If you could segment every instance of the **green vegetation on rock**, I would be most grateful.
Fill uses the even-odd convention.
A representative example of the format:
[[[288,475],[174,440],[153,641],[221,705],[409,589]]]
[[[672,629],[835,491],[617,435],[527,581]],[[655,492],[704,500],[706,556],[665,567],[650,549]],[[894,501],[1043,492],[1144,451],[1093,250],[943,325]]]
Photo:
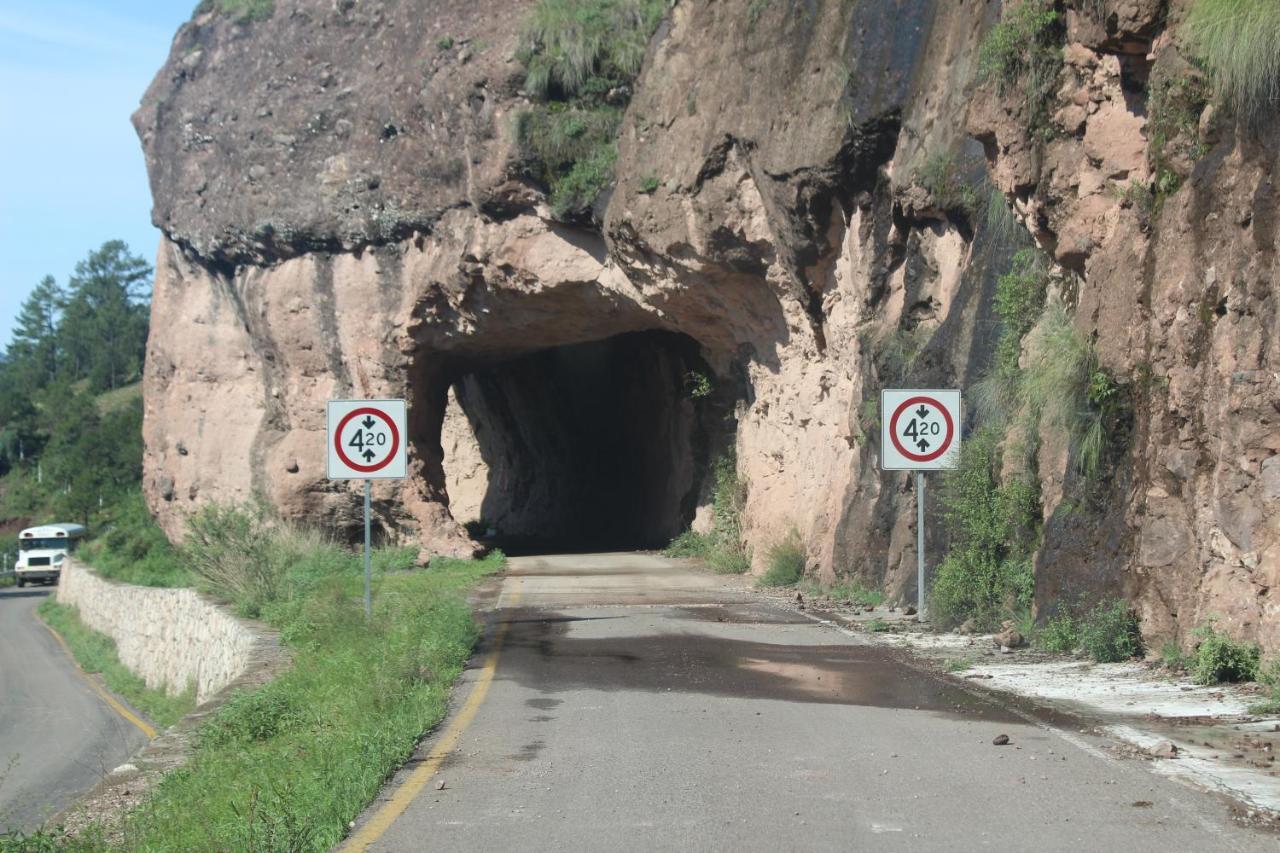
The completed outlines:
[[[1219,632],[1210,624],[1196,629],[1193,633],[1198,639],[1198,643],[1191,657],[1192,680],[1205,685],[1227,682],[1242,682],[1255,680],[1259,674],[1261,655],[1260,649],[1255,643],[1237,642],[1224,633]]]
[[[1002,618],[1030,605],[1033,588],[1031,558],[1039,535],[1039,498],[1037,486],[1028,478],[1020,477],[1001,483],[1001,457],[999,433],[990,427],[978,430],[963,443],[958,467],[944,475],[940,498],[951,543],[948,553],[936,572],[930,597],[930,616],[944,626],[954,626],[971,619],[978,630],[995,628]]]
[[[100,675],[108,688],[120,696],[160,727],[168,727],[195,708],[194,687],[172,697],[162,690],[149,689],[142,678],[134,674],[120,662],[115,643],[110,637],[89,628],[80,619],[76,608],[59,604],[50,597],[40,604],[38,611],[41,618],[65,640],[81,669],[87,673]]]
[[[202,0],[197,7],[197,13],[203,13],[215,10],[224,15],[240,21],[260,21],[268,19],[274,14],[275,8],[274,0]]]
[[[928,192],[933,202],[940,210],[974,216],[980,209],[983,201],[978,188],[969,180],[964,164],[949,152],[943,152],[930,158],[916,175],[916,182]]]
[[[713,525],[711,530],[704,534],[689,529],[671,541],[665,552],[668,556],[683,557],[696,557],[704,560],[711,569],[721,574],[742,574],[750,568],[751,560],[742,543],[740,516],[746,501],[746,484],[737,475],[736,456],[728,452],[716,462],[714,468]]]
[[[1094,661],[1103,663],[1124,661],[1140,655],[1143,650],[1138,621],[1129,603],[1125,599],[1117,598],[1102,602],[1091,609],[1079,622],[1079,639],[1081,648]]]
[[[1250,123],[1274,116],[1280,103],[1280,3],[1276,0],[1196,0],[1182,29],[1182,33],[1191,51],[1209,70],[1215,92],[1220,100],[1246,122]]]
[[[981,48],[979,58],[979,78],[981,82],[994,84],[1003,95],[1019,88],[1022,95],[1028,131],[1034,136],[1044,139],[1052,135],[1051,104],[1063,64],[1062,45],[1064,30],[1062,16],[1051,0],[1016,0],[1005,11],[1001,21],[990,30]]]
[[[631,82],[639,70],[649,41],[666,8],[666,0],[538,0],[522,35],[517,57],[526,68],[525,89],[538,103],[517,115],[515,131],[531,176],[549,187],[552,210],[557,217],[572,218],[586,215],[598,196],[612,181],[617,154],[615,139],[623,108],[629,99]]]

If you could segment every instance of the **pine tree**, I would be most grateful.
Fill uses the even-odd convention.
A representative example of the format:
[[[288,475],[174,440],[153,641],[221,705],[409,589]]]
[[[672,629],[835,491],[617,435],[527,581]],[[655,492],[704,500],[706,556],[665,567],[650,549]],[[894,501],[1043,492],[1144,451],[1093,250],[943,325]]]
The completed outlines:
[[[152,269],[140,256],[132,255],[124,241],[109,241],[78,264],[70,280],[60,330],[70,374],[74,379],[88,378],[94,390],[114,389],[135,379],[141,371],[148,327],[147,291]]]
[[[58,330],[59,317],[64,303],[65,295],[52,276],[45,276],[23,303],[17,318],[12,340],[7,348],[4,369],[31,393],[47,384],[57,372],[60,352]]]

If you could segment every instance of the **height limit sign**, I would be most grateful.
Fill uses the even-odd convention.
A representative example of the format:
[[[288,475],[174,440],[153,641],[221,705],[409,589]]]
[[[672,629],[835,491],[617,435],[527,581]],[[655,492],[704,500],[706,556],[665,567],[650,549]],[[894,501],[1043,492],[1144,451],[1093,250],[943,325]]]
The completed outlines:
[[[330,400],[327,407],[327,474],[330,479],[401,479],[407,475],[405,436],[406,406],[404,400]]]
[[[883,390],[881,401],[881,466],[883,470],[913,470],[922,471],[954,468],[958,462],[961,420],[961,395],[959,390]]]

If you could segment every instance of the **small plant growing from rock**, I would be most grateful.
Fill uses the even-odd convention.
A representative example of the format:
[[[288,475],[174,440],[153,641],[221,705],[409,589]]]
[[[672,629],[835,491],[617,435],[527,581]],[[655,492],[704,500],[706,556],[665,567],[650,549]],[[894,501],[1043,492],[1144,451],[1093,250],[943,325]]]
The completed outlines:
[[[1080,646],[1091,659],[1099,663],[1117,662],[1128,660],[1141,654],[1143,649],[1138,621],[1128,602],[1120,597],[1100,603],[1090,610],[1080,622],[1079,631]]]
[[[436,41],[437,50],[446,51],[452,48],[454,44],[454,39],[450,36],[443,36]]]
[[[661,185],[661,181],[657,176],[649,175],[641,179],[640,186],[640,191],[644,194],[653,194]]]
[[[943,211],[959,212],[971,217],[977,213],[981,205],[978,189],[967,177],[964,163],[958,160],[949,152],[943,152],[930,158],[916,176],[916,182],[928,192],[934,204]]]
[[[1246,122],[1255,122],[1274,115],[1280,100],[1280,10],[1274,0],[1196,0],[1181,32],[1195,56],[1209,69],[1215,91],[1219,99]]]

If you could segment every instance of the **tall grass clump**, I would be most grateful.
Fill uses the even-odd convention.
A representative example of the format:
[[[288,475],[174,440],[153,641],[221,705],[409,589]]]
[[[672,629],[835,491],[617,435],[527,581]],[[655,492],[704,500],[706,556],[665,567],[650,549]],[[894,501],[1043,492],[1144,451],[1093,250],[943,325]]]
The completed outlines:
[[[1007,8],[1001,20],[988,34],[981,47],[979,57],[979,79],[981,83],[995,85],[1002,94],[1017,90],[1021,92],[1028,129],[1031,135],[1044,139],[1052,135],[1051,104],[1063,64],[1062,45],[1065,30],[1062,17],[1051,0],[1018,0]]]
[[[612,183],[617,154],[615,140],[622,113],[630,96],[630,86],[641,65],[648,43],[666,8],[666,0],[538,0],[521,35],[517,56],[526,69],[525,89],[535,102],[533,107],[516,115],[515,133],[529,175],[547,186],[553,214],[561,218],[579,218],[588,215],[597,197]]]
[[[1075,327],[1063,304],[1056,302],[1048,307],[1029,340],[1027,364],[1020,377],[1020,395],[1028,416],[1067,435],[1077,472],[1088,481],[1096,480],[1110,444],[1122,433],[1126,401],[1123,390],[1099,364],[1096,350]]]
[[[1208,68],[1217,97],[1246,122],[1254,122],[1275,114],[1280,105],[1280,0],[1196,0],[1182,29],[1182,34],[1192,53]]]
[[[972,619],[977,630],[995,628],[1003,617],[1029,607],[1034,589],[1031,558],[1039,536],[1039,494],[1035,483],[1021,476],[1001,483],[1000,433],[992,428],[979,429],[962,444],[958,467],[944,475],[941,492],[944,522],[950,537],[949,553],[936,571],[930,597],[931,617],[947,628]]]
[[[348,558],[318,533],[273,520],[261,504],[235,505],[209,504],[190,517],[182,553],[200,589],[232,605],[243,616],[258,617],[266,606],[281,599],[290,572],[314,562],[337,562]]]
[[[770,587],[793,586],[803,578],[806,566],[806,556],[804,546],[798,531],[792,529],[788,534],[770,548],[767,555],[769,567],[759,580],[759,586]]]
[[[747,485],[737,474],[736,455],[732,451],[719,458],[714,466],[714,485],[712,498],[713,526],[706,534],[688,530],[676,537],[665,550],[666,555],[678,557],[696,557],[704,560],[713,571],[724,574],[742,574],[750,568],[750,557],[742,543],[741,515],[746,503]]]

